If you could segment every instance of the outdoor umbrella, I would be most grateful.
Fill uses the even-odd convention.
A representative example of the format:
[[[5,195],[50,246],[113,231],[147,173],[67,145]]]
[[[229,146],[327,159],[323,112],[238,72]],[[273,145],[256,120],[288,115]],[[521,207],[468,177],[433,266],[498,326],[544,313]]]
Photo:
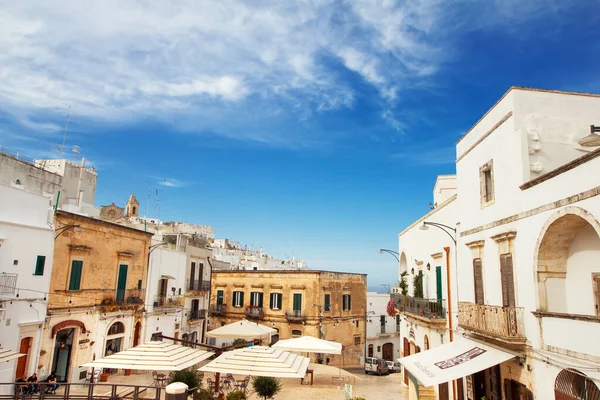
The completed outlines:
[[[0,362],[5,362],[13,360],[22,357],[27,355],[25,354],[19,353],[5,348],[0,347]]]
[[[82,367],[90,367],[122,369],[143,370],[170,371],[179,371],[192,366],[214,355],[214,352],[184,346],[160,341],[151,341],[135,347],[104,357],[82,365]]]
[[[201,371],[219,373],[228,373],[241,375],[262,376],[281,378],[304,378],[310,359],[293,353],[264,346],[252,346],[225,352],[210,362],[199,369]]]
[[[320,339],[310,336],[303,336],[298,338],[288,339],[279,341],[271,346],[274,348],[287,351],[312,353],[335,354],[342,354],[342,344],[336,342]]]
[[[275,334],[277,330],[268,326],[262,325],[243,319],[243,320],[234,322],[212,330],[207,332],[205,336],[216,338],[230,338],[253,339],[262,337],[268,335]]]

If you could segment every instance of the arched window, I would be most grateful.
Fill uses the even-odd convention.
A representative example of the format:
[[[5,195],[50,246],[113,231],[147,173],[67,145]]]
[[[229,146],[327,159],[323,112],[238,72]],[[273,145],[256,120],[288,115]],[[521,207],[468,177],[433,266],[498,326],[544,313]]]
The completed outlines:
[[[300,330],[292,330],[292,337],[295,338],[302,336],[302,331]]]
[[[125,327],[123,323],[119,322],[115,322],[115,323],[111,325],[107,333],[107,335],[125,334]]]
[[[562,370],[557,376],[555,383],[555,399],[558,400],[569,399],[576,400],[580,399],[589,400],[593,400],[600,399],[600,391],[594,382],[588,378],[581,372],[574,370]]]

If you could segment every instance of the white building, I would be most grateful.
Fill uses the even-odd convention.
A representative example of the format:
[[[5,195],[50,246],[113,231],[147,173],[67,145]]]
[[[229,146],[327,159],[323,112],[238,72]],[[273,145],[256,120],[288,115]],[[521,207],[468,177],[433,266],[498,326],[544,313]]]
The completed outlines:
[[[441,345],[428,356],[420,354],[405,360],[414,381],[445,381],[451,374],[465,376],[463,384],[456,387],[457,399],[600,399],[600,263],[600,138],[590,135],[589,141],[597,147],[582,147],[577,143],[590,132],[590,125],[600,122],[600,95],[530,89],[513,87],[469,130],[457,144],[458,280],[458,314],[459,334],[472,346],[468,353],[455,354],[451,344]],[[437,367],[435,363],[446,366],[451,363],[452,368]],[[420,373],[426,369],[428,377]]]
[[[391,298],[390,294],[386,294],[373,292],[367,292],[367,357],[375,357],[390,361],[394,361],[400,357],[400,337],[399,333],[400,327],[400,314],[392,317],[387,314],[387,305]]]
[[[43,326],[47,308],[46,295],[49,291],[53,257],[54,231],[53,224],[53,215],[50,198],[37,194],[31,193],[19,188],[0,184],[0,338],[3,347],[27,355],[16,360],[0,364],[0,382],[10,382],[25,375],[29,376],[38,370],[38,361],[40,352]],[[0,388],[0,394],[5,394],[13,389],[5,386]]]
[[[455,295],[450,303],[448,294],[456,289],[456,254],[455,233],[457,218],[456,175],[442,175],[437,178],[433,192],[433,209],[399,233],[399,282],[405,282],[399,286],[394,287],[394,298],[401,315],[399,325],[402,356],[409,356],[450,342],[453,338],[452,330],[457,324],[456,314],[457,306]],[[429,390],[430,395],[441,400],[448,399],[452,389],[446,382],[437,387]],[[403,370],[403,381],[405,385],[411,385],[407,371]],[[450,292],[448,286],[448,271],[450,271]],[[420,393],[422,397],[425,389],[421,387]]]
[[[309,268],[304,261],[294,258],[284,260],[273,257],[261,250],[257,251],[246,248],[240,248],[228,245],[229,241],[223,242],[219,238],[216,241],[218,247],[212,247],[214,260],[222,261],[229,264],[230,269],[241,270],[305,270]]]

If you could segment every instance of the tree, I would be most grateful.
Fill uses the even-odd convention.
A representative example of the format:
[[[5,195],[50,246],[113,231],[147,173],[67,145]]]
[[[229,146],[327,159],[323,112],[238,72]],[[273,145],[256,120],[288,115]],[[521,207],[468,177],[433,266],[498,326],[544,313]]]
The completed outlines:
[[[272,377],[253,377],[252,383],[254,390],[259,396],[266,400],[272,398],[281,391],[282,387],[280,380]]]
[[[413,297],[418,298],[423,298],[423,276],[422,274],[418,274],[414,276],[413,281]]]
[[[400,274],[400,278],[401,278],[399,282],[399,286],[401,290],[401,293],[403,296],[407,296],[408,294],[408,284],[406,278],[406,277],[408,273],[409,272],[405,271]]]
[[[236,390],[238,391],[233,391],[227,394],[226,400],[243,400],[247,399],[247,398],[246,394],[242,391]]]
[[[180,371],[174,371],[169,374],[169,383],[181,382],[186,384],[189,389],[198,388],[200,380],[198,376],[193,369],[185,369]]]
[[[235,338],[232,344],[232,345],[236,346],[234,345],[245,344],[247,341],[245,339],[237,338],[236,340]]]

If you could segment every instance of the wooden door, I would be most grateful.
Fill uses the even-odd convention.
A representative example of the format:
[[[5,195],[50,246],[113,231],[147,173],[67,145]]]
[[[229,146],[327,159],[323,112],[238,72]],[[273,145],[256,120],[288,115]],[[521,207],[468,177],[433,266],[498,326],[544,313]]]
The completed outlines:
[[[487,395],[486,399],[488,398],[491,400],[502,400],[502,392],[500,374],[500,368],[498,364],[486,370],[487,386]]]
[[[448,382],[444,382],[446,383],[439,384],[438,389],[439,400],[449,400],[449,387]]]
[[[403,345],[403,356],[407,358],[410,354],[410,346],[409,342],[407,338],[404,338]],[[406,368],[403,368],[404,372],[404,384],[407,385],[409,384],[408,380],[409,382],[408,372]]]
[[[382,358],[387,361],[393,361],[393,343],[384,343],[382,347]]]
[[[139,345],[140,336],[141,332],[141,324],[139,321],[135,324],[134,333],[134,340],[133,345],[134,347],[138,345]]]
[[[514,280],[513,267],[512,254],[508,253],[500,255],[501,267],[501,279],[502,289],[503,307],[515,307],[515,295]]]
[[[19,358],[17,363],[16,374],[15,376],[17,379],[27,374],[27,371],[26,371],[29,354],[29,350],[31,345],[32,339],[31,337],[26,337],[21,340],[19,352],[23,354],[28,354],[25,356]]]

